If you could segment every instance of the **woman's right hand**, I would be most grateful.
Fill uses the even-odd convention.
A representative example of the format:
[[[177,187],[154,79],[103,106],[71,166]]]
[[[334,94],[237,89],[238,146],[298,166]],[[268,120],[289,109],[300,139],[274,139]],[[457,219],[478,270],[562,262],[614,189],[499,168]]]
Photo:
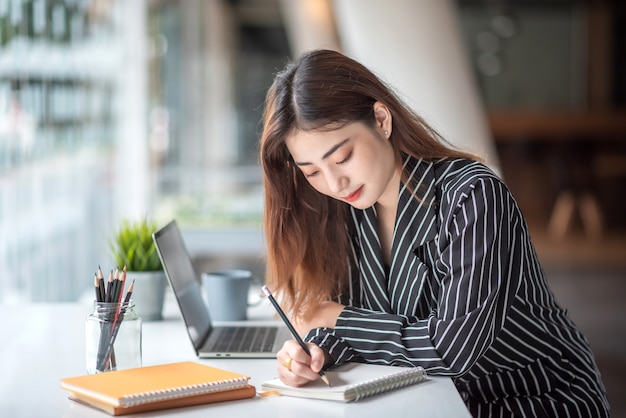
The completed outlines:
[[[326,356],[324,350],[312,343],[307,343],[307,347],[312,355],[309,356],[295,340],[287,340],[277,354],[277,369],[279,377],[284,384],[291,386],[301,386],[311,381],[320,379],[319,371],[324,367]]]

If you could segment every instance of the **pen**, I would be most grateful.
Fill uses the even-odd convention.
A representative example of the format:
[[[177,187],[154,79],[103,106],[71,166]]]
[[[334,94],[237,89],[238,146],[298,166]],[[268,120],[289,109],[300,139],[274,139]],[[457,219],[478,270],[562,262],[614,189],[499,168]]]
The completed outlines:
[[[294,338],[299,344],[307,355],[312,356],[308,348],[304,342],[300,337],[287,317],[271,293],[267,287],[268,286],[263,285],[262,290],[274,307],[275,309],[286,325]],[[322,380],[329,386],[331,386],[330,382],[322,369],[319,373]]]

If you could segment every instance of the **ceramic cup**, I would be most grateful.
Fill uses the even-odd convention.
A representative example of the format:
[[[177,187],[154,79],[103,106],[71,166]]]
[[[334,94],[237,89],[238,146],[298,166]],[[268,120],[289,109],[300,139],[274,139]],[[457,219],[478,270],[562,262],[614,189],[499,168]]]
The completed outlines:
[[[202,283],[212,320],[219,321],[238,321],[247,319],[247,308],[260,303],[260,299],[253,302],[249,301],[249,295],[250,285],[258,282],[249,270],[235,269],[222,270],[202,273]]]

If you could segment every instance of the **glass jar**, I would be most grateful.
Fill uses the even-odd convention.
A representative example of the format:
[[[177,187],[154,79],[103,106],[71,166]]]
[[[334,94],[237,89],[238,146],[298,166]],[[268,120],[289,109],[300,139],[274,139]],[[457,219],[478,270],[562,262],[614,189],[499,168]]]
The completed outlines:
[[[88,374],[139,367],[142,365],[142,319],[135,309],[134,301],[132,299],[128,302],[117,303],[103,302],[94,302],[94,311],[86,318],[86,366]]]

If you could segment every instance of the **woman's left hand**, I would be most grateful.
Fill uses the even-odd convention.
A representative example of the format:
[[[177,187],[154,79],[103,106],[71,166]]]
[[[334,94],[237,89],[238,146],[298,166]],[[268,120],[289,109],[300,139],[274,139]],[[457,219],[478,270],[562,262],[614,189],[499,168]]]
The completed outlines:
[[[317,308],[311,310],[311,314],[304,317],[300,316],[292,320],[294,327],[300,336],[304,337],[311,329],[324,327],[329,328],[334,328],[338,317],[345,307],[345,306],[335,302],[327,301],[318,305]]]

